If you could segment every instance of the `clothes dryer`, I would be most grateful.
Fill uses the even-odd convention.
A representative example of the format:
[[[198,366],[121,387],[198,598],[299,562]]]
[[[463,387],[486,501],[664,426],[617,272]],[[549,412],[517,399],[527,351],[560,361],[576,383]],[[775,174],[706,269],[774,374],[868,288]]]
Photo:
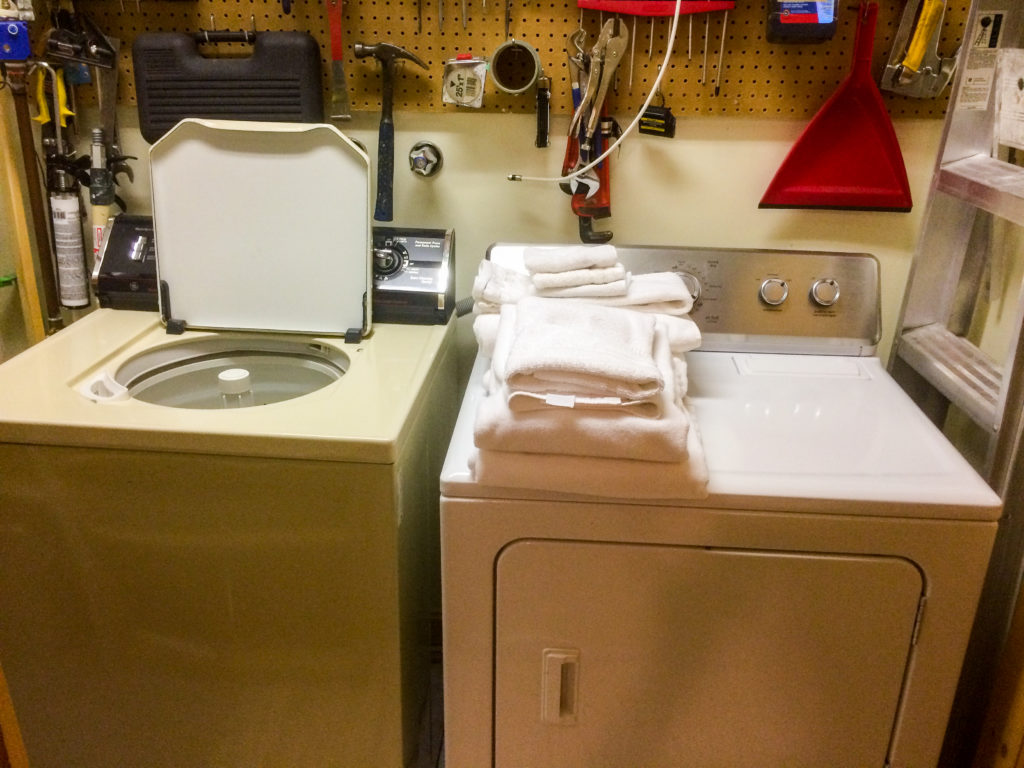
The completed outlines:
[[[699,297],[692,315],[704,334],[703,350],[687,354],[691,410],[701,434],[709,477],[706,499],[605,498],[480,485],[470,469],[474,416],[489,360],[478,357],[449,449],[441,480],[446,754],[449,768],[617,766],[673,767],[894,766],[917,768],[936,764],[999,517],[1000,500],[893,382],[873,353],[879,330],[877,262],[868,255],[668,248],[619,248],[621,259],[635,271],[678,270]],[[506,266],[521,264],[522,245],[494,245],[490,258]],[[766,284],[789,298],[771,305],[759,293]],[[814,286],[828,279],[830,301],[827,306],[815,299]]]

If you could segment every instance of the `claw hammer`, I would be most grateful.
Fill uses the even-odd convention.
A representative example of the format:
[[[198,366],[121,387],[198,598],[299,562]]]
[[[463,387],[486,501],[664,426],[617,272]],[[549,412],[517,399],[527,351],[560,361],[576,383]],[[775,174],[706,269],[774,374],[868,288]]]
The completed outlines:
[[[379,129],[377,183],[377,187],[374,219],[378,221],[391,221],[393,217],[394,134],[393,111],[393,93],[396,62],[401,59],[411,60],[426,70],[428,66],[413,54],[398,46],[388,43],[378,43],[370,45],[355,43],[353,52],[357,58],[375,57],[381,64],[382,76],[382,111]]]

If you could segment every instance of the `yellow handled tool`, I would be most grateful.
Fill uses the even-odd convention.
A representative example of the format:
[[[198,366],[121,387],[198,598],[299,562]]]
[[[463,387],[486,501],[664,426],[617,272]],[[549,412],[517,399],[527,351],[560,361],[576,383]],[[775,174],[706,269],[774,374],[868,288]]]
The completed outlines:
[[[930,41],[943,17],[946,5],[945,0],[924,0],[919,19],[905,56],[901,65],[906,73],[911,75],[919,72]]]
[[[45,80],[48,71],[53,74],[53,92],[54,106],[58,111],[61,127],[67,127],[67,117],[74,116],[74,112],[68,107],[67,100],[66,88],[62,69],[44,65],[37,70],[38,74],[36,86],[36,103],[37,113],[32,119],[41,124],[46,124],[52,119],[45,91]]]
[[[941,34],[941,24],[946,10],[946,0],[907,0],[901,22],[893,41],[891,55],[880,82],[880,88],[902,95],[919,98],[932,98],[938,96],[951,81],[956,65],[956,54],[950,57],[941,57],[938,52],[938,45]]]

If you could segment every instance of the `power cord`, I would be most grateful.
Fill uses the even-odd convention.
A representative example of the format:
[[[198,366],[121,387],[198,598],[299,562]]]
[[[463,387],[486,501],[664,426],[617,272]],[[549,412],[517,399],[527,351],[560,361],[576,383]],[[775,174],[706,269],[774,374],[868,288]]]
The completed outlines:
[[[510,181],[528,181],[564,183],[575,179],[596,167],[616,149],[636,127],[651,103],[655,95],[659,93],[660,83],[667,69],[674,47],[681,7],[681,0],[676,0],[665,57],[655,80],[645,101],[635,118],[614,142],[600,155],[585,166],[568,175],[549,177],[530,176],[513,173],[509,173],[506,178]]]

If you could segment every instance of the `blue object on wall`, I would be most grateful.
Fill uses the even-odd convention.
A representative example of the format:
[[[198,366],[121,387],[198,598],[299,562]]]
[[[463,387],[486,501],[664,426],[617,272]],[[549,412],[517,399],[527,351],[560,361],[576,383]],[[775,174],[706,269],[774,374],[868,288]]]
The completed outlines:
[[[21,61],[29,59],[31,50],[29,40],[28,27],[27,22],[10,19],[0,21],[0,60]]]

